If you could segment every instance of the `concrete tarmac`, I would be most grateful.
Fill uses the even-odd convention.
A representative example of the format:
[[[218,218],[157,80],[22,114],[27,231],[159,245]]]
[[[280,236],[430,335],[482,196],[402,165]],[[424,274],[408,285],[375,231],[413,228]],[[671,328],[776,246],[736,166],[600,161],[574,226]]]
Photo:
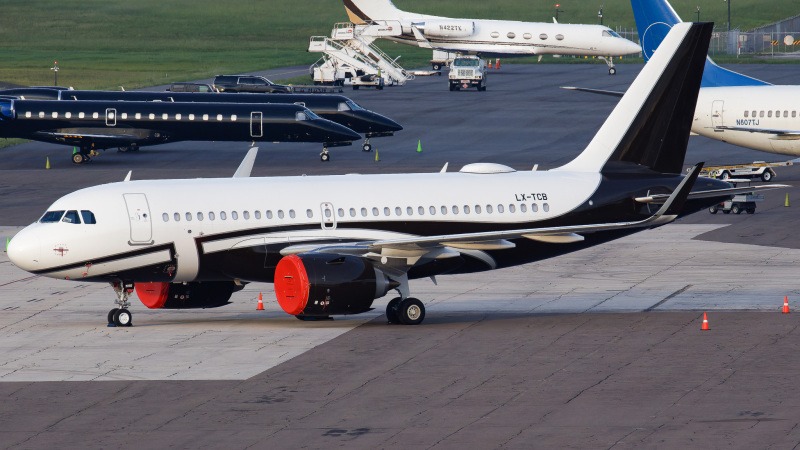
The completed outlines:
[[[115,329],[104,326],[114,293],[106,286],[33,277],[0,258],[0,448],[151,447],[203,448],[296,447],[488,448],[793,447],[800,441],[796,411],[800,398],[791,385],[799,368],[796,315],[779,313],[785,295],[793,302],[800,293],[797,271],[800,245],[794,226],[800,215],[796,206],[784,207],[788,190],[768,192],[754,215],[696,214],[669,225],[544,262],[478,274],[412,281],[411,289],[427,305],[427,318],[420,327],[386,326],[382,311],[389,298],[377,299],[374,312],[327,322],[303,323],[280,312],[270,285],[249,285],[224,308],[195,311],[159,311],[133,305],[134,328]],[[488,92],[449,92],[444,77],[420,78],[403,87],[345,92],[364,106],[392,117],[407,128],[393,137],[374,140],[381,160],[355,146],[333,149],[333,162],[321,164],[314,144],[262,144],[254,175],[434,171],[448,161],[452,171],[469,162],[493,161],[527,171],[537,162],[543,169],[565,163],[581,151],[617,101],[613,98],[559,90],[561,84],[624,90],[641,66],[619,64],[617,77],[609,77],[601,65],[507,65],[491,75]],[[84,167],[71,166],[67,147],[31,143],[0,150],[0,236],[2,240],[36,218],[59,196],[83,186],[121,180],[131,168],[134,178],[230,176],[250,143],[177,143],[125,154],[108,151]],[[788,159],[693,136],[685,162],[734,163]],[[791,82],[796,66],[765,65],[735,69],[779,84]],[[800,167],[779,168],[777,182],[797,185]],[[711,331],[700,331],[703,310],[709,313]],[[266,312],[254,310],[259,291],[264,293]],[[43,169],[48,155],[53,169]]]

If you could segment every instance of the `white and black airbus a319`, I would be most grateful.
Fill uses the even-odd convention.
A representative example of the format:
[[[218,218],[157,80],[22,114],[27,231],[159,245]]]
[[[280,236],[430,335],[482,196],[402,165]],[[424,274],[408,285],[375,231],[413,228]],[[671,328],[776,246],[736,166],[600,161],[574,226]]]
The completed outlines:
[[[278,302],[286,312],[306,320],[369,311],[374,300],[395,289],[399,295],[388,303],[386,312],[389,323],[418,324],[426,317],[423,303],[411,296],[408,280],[451,273],[479,272],[545,259],[661,225],[729,198],[738,189],[720,180],[698,178],[700,163],[685,176],[681,173],[712,24],[678,24],[673,29],[586,149],[569,164],[547,171],[516,171],[504,165],[484,163],[466,165],[460,171],[423,174],[320,176],[250,178],[255,153],[252,149],[232,178],[180,180],[124,181],[78,190],[57,200],[39,220],[18,233],[8,245],[8,257],[20,268],[45,277],[112,283],[118,307],[108,313],[109,324],[131,325],[129,296],[134,292],[148,308],[205,308],[226,305],[233,293],[249,282],[274,282]]]

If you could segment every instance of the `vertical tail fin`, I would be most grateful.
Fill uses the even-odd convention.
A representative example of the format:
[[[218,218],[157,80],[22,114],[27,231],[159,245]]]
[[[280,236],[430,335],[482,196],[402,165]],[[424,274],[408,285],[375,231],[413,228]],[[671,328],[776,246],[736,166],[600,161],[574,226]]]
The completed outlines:
[[[374,20],[398,20],[402,11],[396,8],[390,0],[343,0],[344,5],[351,22],[358,24],[364,24]]]
[[[631,0],[637,28],[644,58],[647,62],[664,39],[673,25],[683,22],[667,0]],[[719,67],[714,61],[707,57],[701,87],[736,86],[769,85],[769,83]]]
[[[680,23],[672,27],[659,50],[636,78],[593,139],[582,153],[571,162],[555,170],[611,173],[624,171],[648,169],[663,173],[681,173],[710,38],[713,27],[713,23]]]

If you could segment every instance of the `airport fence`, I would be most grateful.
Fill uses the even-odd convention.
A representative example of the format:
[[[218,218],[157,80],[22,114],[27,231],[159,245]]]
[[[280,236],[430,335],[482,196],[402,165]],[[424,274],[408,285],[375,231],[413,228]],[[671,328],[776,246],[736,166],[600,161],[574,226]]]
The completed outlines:
[[[738,29],[727,31],[726,27],[715,28],[712,37],[709,49],[709,55],[751,55],[768,58],[800,58],[800,14],[769,25],[745,32]],[[636,29],[617,27],[617,33],[628,39],[638,43],[639,41]]]

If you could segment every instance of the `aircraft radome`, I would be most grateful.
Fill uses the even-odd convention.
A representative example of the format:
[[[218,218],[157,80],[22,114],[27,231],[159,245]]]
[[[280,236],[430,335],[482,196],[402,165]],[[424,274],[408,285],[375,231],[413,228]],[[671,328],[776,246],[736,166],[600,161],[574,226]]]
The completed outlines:
[[[418,324],[426,317],[423,303],[412,296],[408,280],[454,273],[479,272],[541,260],[620,238],[635,232],[662,225],[722,201],[743,190],[722,181],[698,177],[701,162],[686,175],[682,175],[691,119],[713,24],[681,24],[674,27],[659,50],[582,153],[566,165],[547,171],[517,171],[504,165],[489,163],[470,164],[454,173],[351,175],[250,178],[256,150],[251,150],[232,178],[124,181],[77,190],[55,201],[37,222],[20,231],[9,243],[8,256],[14,264],[31,273],[64,280],[112,283],[117,295],[107,321],[118,326],[131,325],[130,296],[134,290],[142,302],[150,308],[205,308],[226,305],[234,292],[249,282],[273,282],[280,307],[301,319],[319,319],[342,314],[356,314],[370,310],[374,300],[395,289],[399,294],[386,307],[387,318],[391,323]]]

